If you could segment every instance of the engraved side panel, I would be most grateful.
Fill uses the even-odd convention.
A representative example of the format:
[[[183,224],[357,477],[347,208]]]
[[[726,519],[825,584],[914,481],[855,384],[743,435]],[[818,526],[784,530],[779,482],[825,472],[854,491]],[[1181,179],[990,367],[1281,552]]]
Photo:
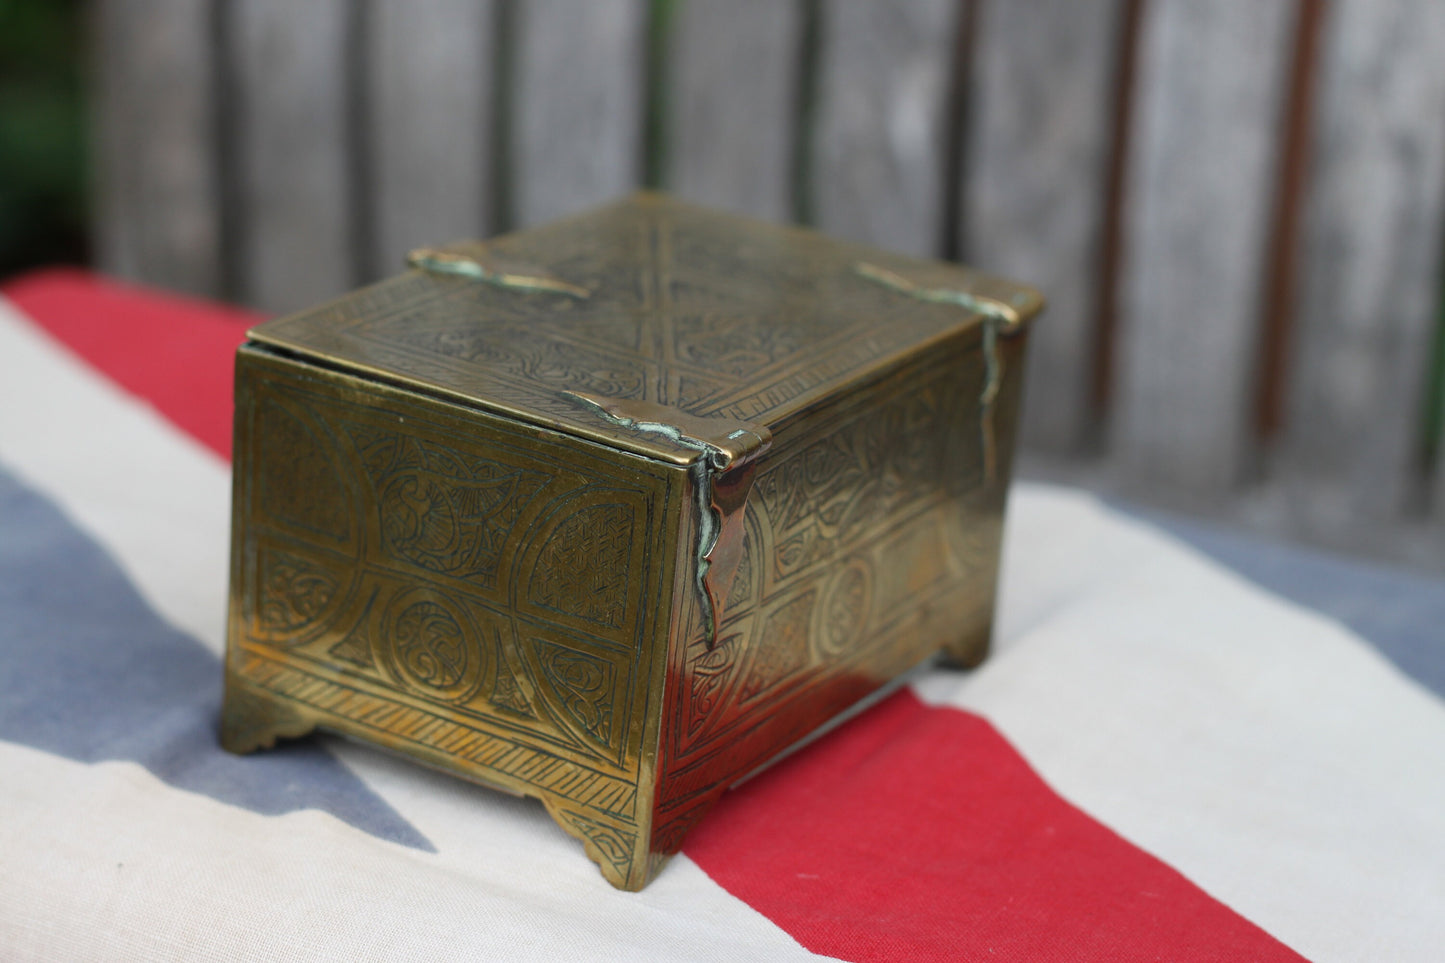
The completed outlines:
[[[986,636],[993,600],[1004,490],[984,483],[977,401],[983,370],[966,356],[904,372],[782,434],[760,468],[747,509],[744,557],[717,643],[709,646],[689,600],[684,603],[692,627],[689,640],[673,658],[653,846],[661,852],[675,852],[686,832],[727,786],[850,705],[957,639]],[[1008,375],[1003,405],[1017,403],[1017,376]],[[1002,429],[1012,432],[1011,414]]]
[[[603,856],[609,877],[626,881],[650,820],[637,788],[660,714],[659,659],[671,609],[676,534],[686,502],[683,473],[662,465],[258,352],[244,352],[239,370],[235,569],[228,667],[248,685],[328,727],[395,747],[478,781],[541,797]]]

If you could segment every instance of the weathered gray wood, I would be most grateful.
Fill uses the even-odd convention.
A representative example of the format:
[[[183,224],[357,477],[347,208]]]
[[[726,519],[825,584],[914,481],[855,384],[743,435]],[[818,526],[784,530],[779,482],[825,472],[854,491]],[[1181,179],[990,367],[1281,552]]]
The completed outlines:
[[[963,259],[970,264],[1038,286],[1049,298],[1048,314],[1031,333],[1022,441],[1028,446],[1054,451],[1078,450],[1089,425],[1105,205],[1112,143],[1114,98],[1122,31],[1122,0],[1040,0],[1028,3],[984,2],[975,25],[969,137],[963,196]]]
[[[1435,537],[1433,542],[1437,550],[1436,556],[1445,568],[1445,411],[1440,411],[1438,417],[1439,431],[1434,441],[1434,460],[1429,503],[1432,509]],[[1431,372],[1432,378],[1445,378],[1445,370],[1437,369]],[[1445,338],[1445,330],[1436,335],[1440,338]]]
[[[681,197],[718,208],[775,220],[785,220],[792,214],[791,175],[796,132],[802,9],[795,0],[682,0],[672,42],[670,82],[666,90],[670,123],[668,186]]]
[[[1163,483],[1197,491],[1221,491],[1240,479],[1248,446],[1262,280],[1276,170],[1281,109],[1292,49],[1293,5],[1252,0],[1154,0],[1144,6],[1128,177],[1125,273],[1121,283],[1125,316],[1116,347],[1116,418],[1111,441],[1124,469],[1142,482]]]
[[[944,169],[950,80],[960,4],[955,0],[832,0],[821,5],[821,38],[814,179],[817,221],[826,232],[907,253],[929,255],[938,253],[944,222]]]
[[[638,184],[641,172],[646,4],[640,0],[518,0],[511,181],[517,222],[527,225],[573,213],[624,194]]]
[[[99,267],[110,273],[195,294],[214,295],[221,293],[220,196],[217,156],[215,83],[212,76],[210,5],[192,0],[104,0],[96,5],[94,105],[97,185],[94,223]]]
[[[351,10],[346,0],[241,0],[232,5],[228,36],[233,46],[231,61],[235,66],[238,242],[237,276],[243,299],[263,309],[280,312],[295,310],[343,292],[355,284],[351,165],[348,123],[347,54]]]
[[[1338,0],[1326,21],[1312,175],[1305,208],[1301,304],[1295,327],[1296,347],[1280,471],[1347,490],[1350,515],[1383,519],[1398,514],[1417,479],[1428,356],[1439,307],[1442,227],[1445,215],[1445,6],[1434,0]]]
[[[419,245],[487,235],[491,226],[490,205],[495,10],[490,0],[371,0],[368,46],[368,100],[372,113],[368,124],[374,210],[373,245],[367,273],[385,275],[398,270],[407,251]]]

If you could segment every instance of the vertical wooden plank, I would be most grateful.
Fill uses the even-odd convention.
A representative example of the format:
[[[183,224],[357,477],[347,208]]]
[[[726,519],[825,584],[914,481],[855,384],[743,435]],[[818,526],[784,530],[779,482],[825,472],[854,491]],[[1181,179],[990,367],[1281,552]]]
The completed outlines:
[[[1114,358],[1119,379],[1112,444],[1124,470],[1136,480],[1201,492],[1221,491],[1240,480],[1250,438],[1252,390],[1269,215],[1276,177],[1279,123],[1296,19],[1294,5],[1243,0],[1153,0],[1144,7],[1128,178],[1126,248],[1122,286],[1124,318]]]
[[[1440,295],[1441,231],[1445,218],[1445,8],[1435,0],[1337,0],[1326,21],[1312,175],[1306,201],[1302,298],[1288,410],[1281,450],[1281,472],[1346,490],[1347,512],[1361,519],[1396,516],[1418,483],[1428,358]]]
[[[369,144],[375,209],[374,232],[367,273],[373,277],[398,271],[407,251],[422,244],[486,235],[490,228],[491,148],[495,6],[484,0],[372,0],[367,45],[368,64]]]
[[[982,4],[975,28],[968,155],[963,196],[963,258],[970,264],[1036,285],[1050,298],[1048,316],[1031,334],[1027,396],[1022,431],[1025,444],[1054,451],[1078,450],[1090,425],[1094,337],[1101,268],[1100,246],[1105,219],[1123,5],[1122,0],[1045,0],[1027,4],[997,0]]]
[[[670,124],[668,186],[681,197],[718,208],[774,220],[786,220],[792,211],[791,169],[796,132],[802,9],[796,0],[681,0],[673,39],[667,95]]]
[[[262,309],[279,312],[295,310],[344,292],[355,283],[348,103],[347,46],[351,39],[351,8],[346,0],[234,0],[227,32],[235,74],[236,205],[238,220],[237,278],[243,300]]]
[[[956,0],[832,0],[821,5],[821,33],[814,186],[818,223],[828,233],[911,254],[937,254],[944,224],[944,162],[951,73],[960,5]]]
[[[211,10],[209,4],[195,0],[101,0],[95,10],[96,74],[94,88],[97,259],[102,271],[190,293],[214,296],[221,293],[221,234]]]
[[[578,212],[626,193],[639,183],[641,171],[646,4],[640,0],[521,0],[517,13],[516,62],[513,107],[512,182],[516,217],[521,226]]]
[[[1307,171],[1312,150],[1314,107],[1324,13],[1329,0],[1298,0],[1299,14],[1279,146],[1279,172],[1267,258],[1271,269],[1264,285],[1257,379],[1256,428],[1261,444],[1267,448],[1276,440],[1282,423],[1287,380],[1286,369],[1294,318],[1298,312],[1301,223]]]

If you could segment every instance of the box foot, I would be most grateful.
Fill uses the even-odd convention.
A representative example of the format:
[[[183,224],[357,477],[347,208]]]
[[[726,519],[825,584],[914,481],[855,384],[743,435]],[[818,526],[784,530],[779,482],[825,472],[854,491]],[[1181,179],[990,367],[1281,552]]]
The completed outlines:
[[[257,750],[273,748],[278,738],[295,738],[309,734],[316,726],[315,719],[297,709],[289,700],[264,692],[228,673],[225,684],[220,735],[222,748],[237,754],[247,754]]]
[[[986,624],[979,629],[944,646],[942,653],[946,664],[955,668],[970,669],[975,668],[983,662],[989,653],[992,633],[992,624]]]
[[[604,878],[615,888],[633,892],[640,891],[660,873],[670,857],[652,850],[648,839],[631,828],[613,825],[595,813],[571,811],[549,799],[544,799],[544,805],[556,823],[570,835],[582,841],[586,854],[599,868]]]

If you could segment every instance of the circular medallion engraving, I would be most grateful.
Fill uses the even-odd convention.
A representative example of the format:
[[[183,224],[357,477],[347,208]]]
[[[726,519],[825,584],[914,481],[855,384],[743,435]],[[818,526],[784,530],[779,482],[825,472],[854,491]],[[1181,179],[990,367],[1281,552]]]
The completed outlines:
[[[822,623],[818,635],[818,646],[824,656],[836,656],[855,646],[860,639],[868,621],[872,592],[872,579],[870,569],[862,560],[853,560],[833,580],[828,590],[821,614]]]
[[[433,593],[412,592],[396,599],[388,609],[382,646],[386,661],[397,677],[413,689],[454,702],[465,700],[475,692],[484,675],[486,657],[469,622],[451,601]]]

